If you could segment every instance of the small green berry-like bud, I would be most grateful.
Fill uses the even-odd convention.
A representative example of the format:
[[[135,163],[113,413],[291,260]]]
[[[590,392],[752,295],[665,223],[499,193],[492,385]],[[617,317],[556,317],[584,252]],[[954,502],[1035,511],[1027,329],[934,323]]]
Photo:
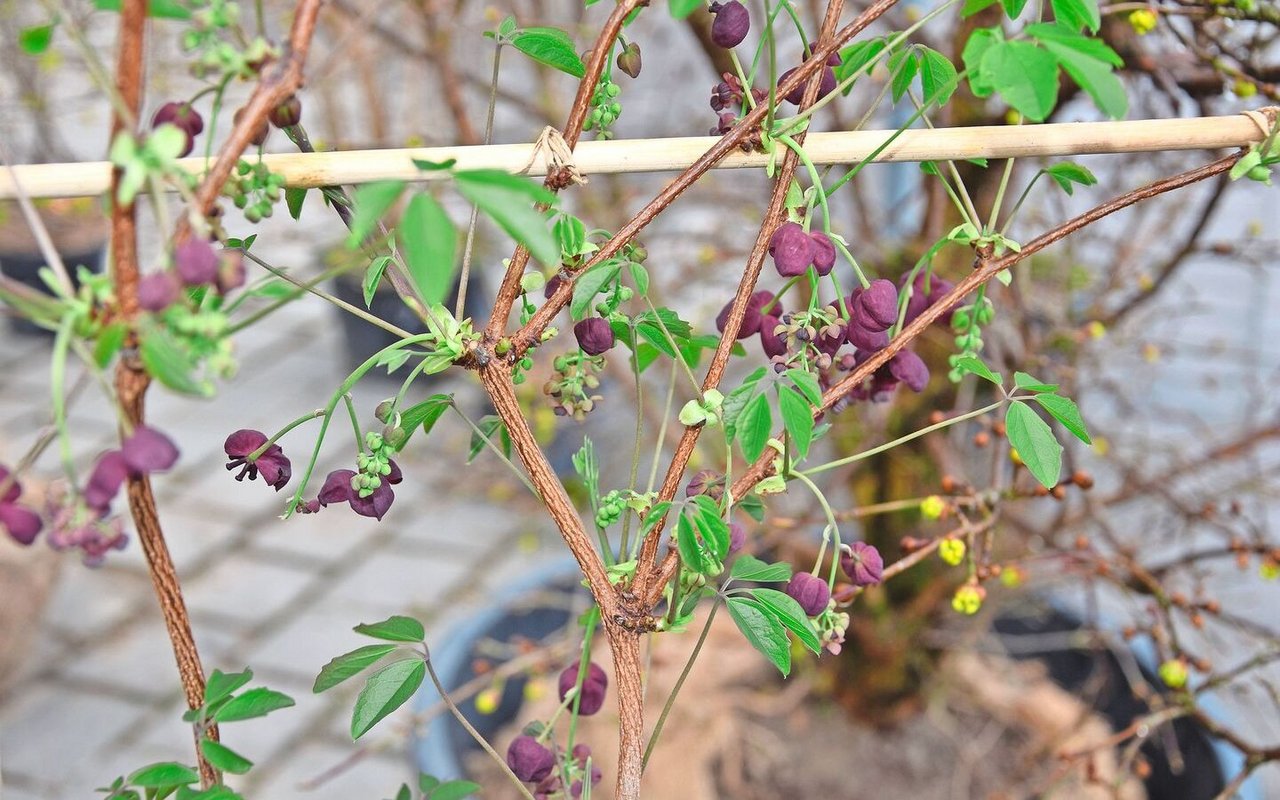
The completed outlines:
[[[375,418],[380,422],[385,424],[389,422],[395,410],[395,403],[394,399],[388,399],[379,403],[375,409]]]
[[[1188,678],[1188,671],[1186,663],[1179,659],[1170,659],[1161,664],[1158,669],[1159,676],[1166,685],[1174,689],[1181,689],[1186,685]]]

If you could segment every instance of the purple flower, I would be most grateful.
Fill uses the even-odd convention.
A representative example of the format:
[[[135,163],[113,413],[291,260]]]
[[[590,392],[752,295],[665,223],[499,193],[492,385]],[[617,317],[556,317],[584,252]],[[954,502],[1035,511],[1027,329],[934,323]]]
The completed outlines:
[[[759,333],[764,351],[768,357],[784,356],[787,351],[785,339],[776,332],[781,323],[778,317],[767,314],[762,320]]]
[[[773,256],[776,270],[783,277],[789,278],[803,274],[814,261],[814,242],[799,224],[794,222],[786,222],[779,226],[772,235],[769,246],[769,253]]]
[[[830,599],[830,589],[825,580],[806,572],[798,572],[792,576],[785,589],[786,594],[797,601],[806,614],[811,617],[815,616],[826,610]]]
[[[842,59],[838,50],[835,50],[826,59],[826,65],[831,67],[840,66],[842,63]],[[815,53],[819,45],[815,42],[809,44],[809,52],[811,56]]]
[[[395,497],[388,480],[384,478],[378,488],[366,497],[360,497],[358,493],[352,490],[349,500],[350,507],[359,515],[376,519],[380,521],[389,509],[393,502]]]
[[[724,48],[731,48],[736,46],[744,40],[750,28],[750,15],[746,8],[737,0],[730,0],[726,3],[713,2],[710,7],[711,13],[715,14],[715,19],[712,24],[711,35],[712,41],[717,45]]]
[[[852,543],[849,553],[842,555],[841,560],[842,569],[850,578],[855,586],[861,587],[879,584],[882,579],[884,566],[882,557],[875,547],[861,541]]]
[[[919,356],[910,350],[902,349],[889,362],[888,366],[890,373],[895,379],[904,383],[915,392],[923,391],[929,380],[929,369]]]
[[[764,316],[760,309],[774,301],[775,297],[773,293],[766,290],[762,290],[754,293],[750,298],[746,307],[742,323],[738,331],[736,338],[740,340],[748,338],[758,332]],[[717,316],[716,321],[717,330],[723,334],[732,306],[733,300],[725,305]],[[781,312],[780,303],[774,303],[769,312],[776,315]]]
[[[218,272],[216,282],[219,292],[224,295],[244,285],[246,278],[246,270],[242,253],[234,249],[225,249],[220,252]]]
[[[121,452],[131,475],[139,476],[169,469],[175,464],[179,456],[179,451],[169,438],[155,429],[147,426],[138,426],[130,437],[123,442]]]
[[[355,471],[348,469],[339,469],[329,473],[317,497],[318,501],[322,507],[337,503],[348,502],[352,494],[351,481],[355,475]]]
[[[931,276],[922,272],[917,274],[911,285],[911,295],[907,303],[905,322],[909,323],[922,314],[925,310],[939,301],[954,288],[954,283],[935,275]],[[949,324],[951,319],[951,313],[946,313],[939,318],[938,323]],[[910,272],[904,274],[899,282],[900,286],[906,287]]]
[[[42,521],[39,515],[28,507],[16,504],[22,493],[22,488],[16,477],[4,466],[0,466],[0,487],[5,487],[0,490],[0,527],[5,528],[13,539],[23,545],[30,545],[38,534],[42,526]]]
[[[884,348],[889,343],[887,332],[883,330],[873,331],[867,329],[856,319],[849,323],[846,329],[846,340],[855,347],[862,351],[873,352]]]
[[[580,347],[588,356],[596,356],[604,353],[613,348],[615,344],[615,335],[608,320],[598,317],[593,317],[582,320],[574,325],[574,334]]]
[[[172,273],[166,271],[151,274],[144,277],[139,281],[137,295],[140,307],[146,311],[157,312],[163,311],[177,300],[181,287],[176,277]]]
[[[700,470],[693,475],[686,487],[685,496],[692,497],[705,494],[718,502],[724,495],[725,474],[712,470]]]
[[[272,125],[282,129],[294,126],[300,122],[301,114],[301,104],[296,95],[292,95],[269,112],[268,119]]]
[[[105,516],[108,512],[112,502],[130,472],[122,451],[112,450],[101,455],[98,459],[82,494],[86,505],[101,516]]]
[[[896,322],[898,293],[896,288],[892,282],[884,279],[877,279],[858,295],[851,312],[860,318],[867,329],[886,330]]]
[[[265,483],[279,491],[287,484],[291,477],[291,463],[278,444],[273,444],[265,449],[257,458],[250,460],[249,456],[267,443],[267,437],[262,432],[249,429],[241,429],[228,436],[224,444],[224,451],[229,459],[226,468],[230,471],[240,467],[240,471],[235,477],[237,481],[243,481],[246,476],[251,480],[256,479],[260,473]]]
[[[152,127],[156,128],[164,124],[172,124],[179,128],[185,135],[185,142],[183,150],[179,153],[179,157],[189,155],[193,149],[194,143],[194,137],[203,131],[204,125],[201,116],[187,103],[170,102],[162,105],[153,118]]]
[[[175,260],[178,274],[186,286],[196,286],[212,284],[218,279],[219,257],[209,242],[196,238],[190,238],[177,247],[175,254]]]
[[[541,781],[550,775],[556,762],[554,753],[531,736],[523,735],[513,740],[508,749],[506,758],[508,766],[520,780],[532,783]]]
[[[821,75],[817,100],[833,92],[837,85],[836,77],[833,69],[829,66],[824,66]],[[807,86],[807,80],[802,82],[783,99],[797,106],[802,102],[804,93]],[[779,78],[779,85],[786,81],[789,76],[795,72],[797,68],[786,70]]]
[[[821,232],[813,232],[809,235],[813,243],[813,264],[819,276],[827,276],[832,270],[836,260],[836,251],[834,245],[826,234]]]
[[[357,514],[381,520],[396,497],[390,485],[401,483],[402,473],[394,460],[390,460],[391,473],[383,477],[380,486],[366,497],[360,497],[358,492],[352,487],[352,480],[356,474],[353,470],[341,469],[330,472],[325,481],[316,499],[321,507],[326,507],[331,504],[346,502]]]
[[[608,687],[607,673],[597,664],[589,662],[587,675],[583,680],[579,705],[579,714],[583,716],[594,715],[602,708]],[[575,662],[560,673],[558,682],[560,697],[563,702],[568,693],[577,683],[580,663]]]

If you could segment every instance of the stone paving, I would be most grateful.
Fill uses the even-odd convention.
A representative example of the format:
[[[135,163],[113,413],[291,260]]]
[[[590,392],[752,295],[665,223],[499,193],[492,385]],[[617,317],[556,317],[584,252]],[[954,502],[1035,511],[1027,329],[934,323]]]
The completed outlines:
[[[404,739],[398,735],[343,775],[310,792],[298,786],[354,752],[347,730],[356,685],[317,697],[310,687],[321,664],[361,643],[349,628],[397,613],[415,613],[436,637],[490,586],[533,560],[560,556],[558,539],[505,468],[492,457],[460,469],[469,431],[455,414],[440,420],[431,448],[414,448],[400,461],[408,479],[381,525],[338,508],[281,522],[282,498],[259,483],[237,484],[223,468],[222,440],[240,426],[270,430],[325,401],[342,376],[340,331],[330,310],[314,300],[286,309],[277,320],[241,338],[244,366],[212,402],[178,397],[159,389],[151,392],[150,419],[177,440],[183,456],[177,469],[156,479],[161,511],[205,666],[231,672],[251,665],[258,681],[294,696],[297,706],[260,720],[226,726],[224,740],[257,764],[248,777],[234,782],[250,797],[385,797],[415,775]],[[0,765],[4,800],[78,797],[148,762],[192,759],[190,729],[179,719],[185,705],[161,617],[137,542],[98,569],[87,569],[72,553],[54,554],[41,542],[22,556],[60,562],[55,591],[39,617],[27,620],[34,635],[21,667],[0,694]],[[48,339],[16,335],[2,326],[0,340],[0,462],[13,463],[48,421]],[[87,390],[72,411],[75,453],[82,467],[111,441],[114,423],[105,402]],[[320,476],[350,460],[349,432],[334,425],[317,471]],[[373,406],[399,385],[379,377],[354,391],[360,411],[371,419]],[[464,378],[432,389],[454,391],[473,417],[483,413],[480,391]],[[284,442],[298,477],[310,445],[305,427]],[[309,252],[301,232],[285,233],[280,263]],[[57,448],[50,448],[37,465],[37,477],[56,477]],[[18,549],[6,536],[0,543],[0,565]],[[373,735],[401,728],[389,719]]]

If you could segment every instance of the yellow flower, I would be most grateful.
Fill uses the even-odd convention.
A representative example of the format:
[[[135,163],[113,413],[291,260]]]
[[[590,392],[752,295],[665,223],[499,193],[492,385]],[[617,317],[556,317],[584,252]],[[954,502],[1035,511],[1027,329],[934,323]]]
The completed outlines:
[[[1107,331],[1105,325],[1100,321],[1095,320],[1088,323],[1086,327],[1086,332],[1090,338],[1097,340],[1103,338],[1106,334]]]
[[[956,566],[960,564],[964,558],[966,551],[966,546],[964,541],[960,539],[945,539],[940,543],[938,552],[942,560],[951,566]]]
[[[478,712],[486,715],[494,713],[497,709],[501,698],[502,691],[500,687],[495,686],[484,690],[478,693],[475,698],[475,707]]]
[[[936,495],[931,495],[920,502],[920,511],[923,517],[930,520],[935,520],[940,518],[946,509],[946,503],[942,498]]]
[[[1158,669],[1158,673],[1162,681],[1171,688],[1178,689],[1186,685],[1188,678],[1188,670],[1186,665],[1181,659],[1170,659],[1161,664]]]
[[[966,584],[957,589],[952,601],[953,609],[960,613],[971,615],[975,614],[980,610],[985,592],[980,587],[970,584]]]
[[[1025,577],[1022,569],[1014,564],[1004,567],[1000,574],[1001,583],[1006,587],[1011,588],[1015,588],[1021,585]]]

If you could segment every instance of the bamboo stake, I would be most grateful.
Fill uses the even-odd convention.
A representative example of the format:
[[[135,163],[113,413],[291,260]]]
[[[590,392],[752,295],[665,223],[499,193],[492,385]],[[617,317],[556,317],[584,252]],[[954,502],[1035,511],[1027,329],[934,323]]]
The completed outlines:
[[[874,159],[877,163],[1122,153],[1244,147],[1264,138],[1258,124],[1244,114],[1212,117],[907,130]],[[546,175],[546,154],[530,144],[268,154],[263,159],[272,171],[284,175],[288,187],[306,188],[367,183],[387,179],[426,181],[447,178],[447,171],[418,171],[411,159],[439,162],[456,158],[458,169],[496,169],[538,176]],[[580,142],[574,151],[574,165],[585,174],[657,172],[680,170],[688,166],[716,142],[716,137],[677,138]],[[10,173],[0,173],[0,199],[16,198],[15,178],[32,198],[96,196],[108,191],[111,169],[109,162],[19,165]],[[862,161],[894,132],[874,131],[810,133],[805,148],[816,164],[848,164]],[[726,157],[716,168],[748,168],[765,166],[767,154],[740,152]],[[181,166],[198,174],[205,166],[203,157],[181,159]]]

